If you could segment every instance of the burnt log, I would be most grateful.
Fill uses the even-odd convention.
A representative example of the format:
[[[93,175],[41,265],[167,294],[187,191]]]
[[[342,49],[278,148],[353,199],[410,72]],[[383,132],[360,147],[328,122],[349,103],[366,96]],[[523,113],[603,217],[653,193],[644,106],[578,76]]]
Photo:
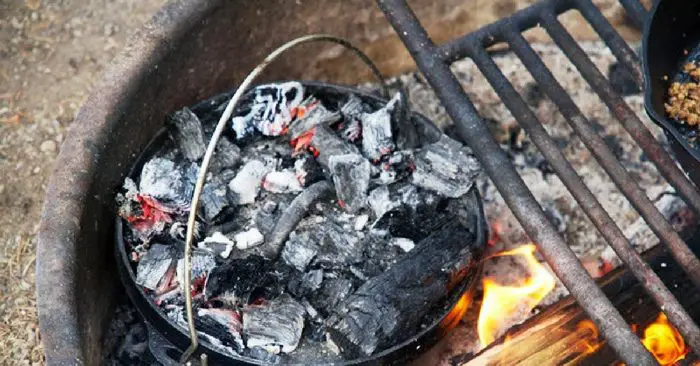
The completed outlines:
[[[470,266],[478,248],[474,247],[475,235],[459,223],[452,221],[418,243],[412,251],[403,255],[394,266],[380,275],[370,278],[351,295],[344,300],[328,319],[327,328],[332,339],[342,350],[346,356],[369,355],[381,348],[402,341],[407,334],[412,334],[429,311],[433,311],[449,293],[451,284]]]

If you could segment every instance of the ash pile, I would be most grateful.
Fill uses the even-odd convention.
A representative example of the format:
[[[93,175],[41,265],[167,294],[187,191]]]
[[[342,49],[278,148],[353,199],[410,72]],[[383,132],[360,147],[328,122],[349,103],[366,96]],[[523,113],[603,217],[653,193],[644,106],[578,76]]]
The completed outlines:
[[[371,355],[411,337],[445,311],[453,284],[478,257],[476,234],[466,220],[468,194],[480,170],[476,159],[465,146],[438,132],[430,136],[406,109],[400,93],[385,104],[371,98],[288,82],[258,86],[247,93],[217,146],[203,190],[197,223],[192,272],[195,324],[201,338],[223,353],[255,358],[270,363],[307,361],[311,359],[344,360]],[[124,247],[130,255],[137,283],[170,321],[187,330],[183,287],[186,220],[197,174],[207,143],[231,95],[224,94],[169,115],[167,135],[161,137],[155,150],[126,182],[116,200],[124,224]]]

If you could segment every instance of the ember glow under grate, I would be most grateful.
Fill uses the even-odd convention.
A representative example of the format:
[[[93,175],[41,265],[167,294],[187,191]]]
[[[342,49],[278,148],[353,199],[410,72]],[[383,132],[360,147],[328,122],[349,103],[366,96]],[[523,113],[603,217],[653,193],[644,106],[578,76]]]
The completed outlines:
[[[520,33],[536,25],[541,25],[564,52],[665,177],[697,212],[700,208],[700,194],[629,108],[557,19],[557,15],[571,9],[578,9],[606,43],[624,67],[631,72],[638,84],[643,84],[637,56],[614,30],[590,0],[544,1],[473,33],[438,46],[433,43],[407,4],[402,0],[378,0],[379,5],[408,49],[456,125],[460,135],[473,151],[527,233],[538,245],[554,271],[575,297],[626,364],[654,364],[654,360],[589,276],[558,233],[492,137],[483,121],[449,68],[449,64],[467,56],[474,61],[601,233],[658,304],[665,310],[693,349],[700,347],[700,330],[656,275],[631,247],[624,236],[561,153],[530,109],[486,52],[486,47],[504,41],[519,57],[544,92],[559,108],[574,130],[619,188],[633,204],[696,284],[700,274],[700,263],[667,221],[638,187],[553,76]],[[640,25],[646,12],[637,0],[621,1]]]
[[[437,330],[439,321],[458,303],[474,276],[484,243],[483,213],[473,184],[481,168],[469,151],[419,116],[402,113],[400,94],[387,103],[352,90],[289,82],[259,86],[249,91],[246,102],[236,111],[214,161],[202,195],[192,262],[192,289],[183,289],[185,270],[183,257],[185,220],[205,143],[222,108],[218,97],[171,114],[166,134],[156,139],[117,197],[120,215],[124,220],[122,249],[130,260],[140,292],[159,313],[183,332],[187,327],[183,293],[190,290],[194,299],[195,327],[204,342],[223,355],[275,363],[337,362],[369,357],[397,346],[429,330]]]

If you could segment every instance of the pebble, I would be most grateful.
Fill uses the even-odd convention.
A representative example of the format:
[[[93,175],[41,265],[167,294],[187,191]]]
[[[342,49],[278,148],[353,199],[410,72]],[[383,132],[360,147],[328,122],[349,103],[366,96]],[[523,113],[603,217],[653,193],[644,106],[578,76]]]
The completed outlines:
[[[40,150],[45,153],[53,153],[56,151],[57,147],[55,142],[51,140],[47,140],[43,142],[42,142],[40,146]]]

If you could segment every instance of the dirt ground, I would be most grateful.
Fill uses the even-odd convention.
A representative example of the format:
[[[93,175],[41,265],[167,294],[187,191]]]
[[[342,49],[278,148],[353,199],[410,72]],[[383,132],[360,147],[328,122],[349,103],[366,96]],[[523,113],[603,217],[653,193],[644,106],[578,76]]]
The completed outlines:
[[[62,141],[78,108],[87,95],[96,79],[125,43],[127,38],[163,4],[165,0],[56,0],[52,1],[30,0],[0,0],[0,170],[4,174],[0,179],[0,364],[44,364],[36,313],[34,284],[35,240],[45,188]],[[522,8],[533,0],[501,0],[493,3],[506,4],[510,7],[494,6],[489,0],[469,2],[472,8],[487,7],[481,12],[496,12],[492,17],[471,17],[476,22],[490,21],[499,17],[501,12]],[[628,39],[635,40],[639,35],[630,30],[615,0],[596,1]],[[591,38],[591,30],[572,27],[572,32],[580,38]]]

